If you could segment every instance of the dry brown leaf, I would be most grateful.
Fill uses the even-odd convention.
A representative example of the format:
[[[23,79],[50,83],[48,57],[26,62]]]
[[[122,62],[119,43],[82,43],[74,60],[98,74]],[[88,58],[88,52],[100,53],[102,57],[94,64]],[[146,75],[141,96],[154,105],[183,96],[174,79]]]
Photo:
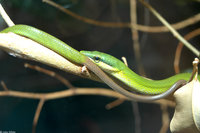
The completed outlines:
[[[196,80],[198,79],[194,80],[189,83],[176,91],[174,94],[175,99],[176,103],[175,112],[170,124],[170,129],[172,133],[200,133],[200,92],[200,84],[198,80]]]

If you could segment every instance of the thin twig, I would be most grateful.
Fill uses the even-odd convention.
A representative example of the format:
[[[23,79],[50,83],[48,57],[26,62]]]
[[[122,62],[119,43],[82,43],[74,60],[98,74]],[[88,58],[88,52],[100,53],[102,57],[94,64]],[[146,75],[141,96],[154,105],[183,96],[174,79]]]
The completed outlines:
[[[139,40],[139,35],[137,29],[134,28],[134,25],[137,25],[137,5],[136,0],[130,0],[130,10],[131,26],[132,37],[133,45],[133,49],[135,56],[137,67],[139,71],[139,74],[144,76],[145,74],[143,65],[141,61],[141,54]],[[133,101],[132,104],[133,113],[135,118],[134,121],[135,119],[135,131],[136,133],[140,133],[141,131],[141,121],[140,114],[139,110],[138,103]],[[127,65],[128,67],[128,64]]]
[[[52,71],[42,68],[41,67],[32,65],[25,63],[24,66],[28,68],[33,69],[37,71],[41,72],[55,78],[62,82],[63,84],[69,88],[74,88],[74,87],[70,82],[60,75]]]
[[[49,4],[65,13],[77,19],[86,23],[95,25],[99,26],[108,27],[119,27],[117,28],[128,27],[126,28],[130,27],[130,23],[125,23],[117,22],[119,23],[111,22],[107,22],[99,21],[92,19],[81,16],[71,11],[56,3],[50,0],[43,0],[43,2],[45,2]]]
[[[35,133],[36,132],[36,128],[40,114],[43,106],[45,102],[45,99],[43,98],[41,98],[39,102],[38,106],[36,110],[35,115],[33,120],[32,133]]]
[[[8,91],[8,89],[6,85],[2,80],[1,83],[1,84],[4,90],[7,91]]]
[[[150,5],[143,0],[138,0],[146,7],[160,20],[170,31],[176,38],[180,41],[190,50],[198,57],[200,56],[200,52],[193,46],[187,41],[173,28],[160,14]]]
[[[60,91],[48,93],[38,93],[24,92],[16,91],[8,89],[8,91],[0,91],[0,96],[8,96],[24,98],[33,99],[38,99],[45,98],[45,100],[49,100],[58,99],[66,97],[68,97],[80,95],[96,95],[110,97],[123,99],[127,100],[131,100],[126,97],[114,91],[108,89],[102,88],[74,88],[76,89],[71,89]],[[153,101],[148,103],[162,104],[166,104],[170,106],[171,107],[175,107],[175,103],[171,101],[162,99],[161,100]]]
[[[180,67],[179,66],[180,60],[182,49],[184,45],[180,42],[181,44],[178,45],[176,49],[174,63],[174,69],[176,74],[180,73]]]
[[[167,133],[169,126],[169,122],[170,122],[169,118],[169,114],[167,110],[167,105],[163,105],[165,104],[161,105],[160,105],[162,112],[162,126],[159,133]]]
[[[199,60],[198,58],[195,58],[192,64],[193,64],[193,70],[189,80],[187,81],[190,82],[194,79],[194,78],[198,72],[198,68]]]
[[[183,43],[181,42],[179,42],[177,47],[176,50],[175,54],[174,65],[175,73],[180,73],[180,69],[179,66],[181,54],[183,46]],[[188,40],[189,40],[199,35],[200,35],[200,28],[196,29],[189,33],[184,36],[185,39]]]
[[[46,100],[50,100],[62,98],[67,97],[78,95],[100,95],[105,96],[119,98],[121,98],[128,99],[118,93],[117,92],[106,89],[100,88],[82,88],[77,88],[75,89],[70,89],[62,91],[60,91],[49,93],[35,93],[23,92],[11,90],[5,91],[0,91],[0,96],[7,96],[18,97],[32,99],[41,99],[41,97],[45,97]]]
[[[128,63],[126,57],[122,56],[124,57],[121,57],[122,60],[125,65],[128,66]]]
[[[98,26],[106,27],[117,28],[131,28],[131,24],[128,22],[110,22],[100,21],[96,20],[81,16],[69,10],[54,2],[50,0],[43,0],[43,2],[45,2],[49,4],[67,14],[76,19],[86,23]],[[135,23],[134,28],[140,31],[147,32],[157,33],[158,32],[169,32],[169,29],[167,27],[163,26],[147,26],[136,24]],[[199,13],[187,19],[177,23],[173,24],[172,25],[173,28],[177,30],[184,28],[188,26],[196,23],[200,21],[200,13]]]
[[[0,13],[2,17],[6,22],[9,27],[15,25],[8,15],[7,14],[1,4],[0,5]]]
[[[133,26],[137,24],[137,14],[136,9],[137,11],[136,6],[136,0],[130,0],[130,8],[131,12],[130,10],[131,24],[132,39],[133,41],[133,48],[135,56],[137,67],[139,71],[140,74],[144,76],[145,74],[143,66],[141,60],[141,54],[139,41],[139,37],[137,29],[133,28],[135,27]]]
[[[135,122],[135,133],[141,133],[141,120],[140,113],[139,109],[138,102],[132,102],[132,108],[134,116]]]
[[[143,11],[144,17],[144,23],[143,21],[144,25],[150,26],[150,11],[146,8],[144,8],[144,13]],[[145,32],[141,34],[140,39],[140,45],[147,44],[147,40],[149,35],[150,34],[146,32],[145,34]],[[151,0],[146,0],[146,2],[149,2]],[[164,28],[166,28],[165,26]]]
[[[106,109],[110,110],[111,109],[120,105],[126,100],[124,99],[118,99],[116,100],[112,101],[114,102],[109,103],[106,105]]]

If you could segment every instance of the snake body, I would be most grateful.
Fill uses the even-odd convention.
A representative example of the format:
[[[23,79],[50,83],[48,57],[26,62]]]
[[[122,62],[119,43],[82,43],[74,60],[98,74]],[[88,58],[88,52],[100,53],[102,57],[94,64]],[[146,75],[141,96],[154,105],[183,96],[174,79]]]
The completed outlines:
[[[166,79],[160,80],[153,80],[145,78],[139,75],[134,72],[121,61],[118,59],[108,54],[97,51],[80,51],[87,56],[96,64],[106,72],[124,83],[135,91],[138,92],[145,94],[153,95],[156,94],[160,94],[165,92],[174,84],[179,80],[184,80],[188,81],[190,78],[191,74],[189,73],[183,73],[175,75]]]
[[[105,70],[105,67],[98,64],[90,60],[88,57],[91,57],[95,54],[87,55],[89,54],[83,55],[86,53],[82,52],[82,53],[76,50],[57,38],[45,32],[33,27],[26,25],[14,25],[16,26],[9,27],[0,32],[5,33],[12,32],[19,35],[26,37],[32,40],[37,42],[62,56],[68,60],[78,64],[84,65],[90,70],[95,73],[98,77],[114,90],[131,99],[139,101],[146,102],[163,98],[167,96],[177,89],[179,86],[186,82],[185,80],[189,79],[189,74],[184,74],[176,75],[168,79],[155,81],[146,79],[141,77],[133,72],[127,67],[125,67],[122,65],[117,66],[116,62],[117,63],[122,64],[117,59],[109,55],[105,54],[98,53],[104,57],[105,57],[104,62],[107,62],[107,64],[112,64],[111,68],[113,68],[120,71],[115,73],[114,72]],[[149,94],[145,95],[135,94],[126,90],[113,81],[108,75],[104,73],[104,71],[109,74],[116,77],[119,77],[120,80],[130,86],[135,90],[144,94]],[[149,95],[150,94],[159,94],[157,95]]]

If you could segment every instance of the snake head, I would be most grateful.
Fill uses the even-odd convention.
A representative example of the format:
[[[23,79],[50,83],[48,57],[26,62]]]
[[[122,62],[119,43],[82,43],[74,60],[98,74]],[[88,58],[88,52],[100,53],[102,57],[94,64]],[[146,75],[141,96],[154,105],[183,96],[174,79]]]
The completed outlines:
[[[96,51],[79,51],[90,59],[97,65],[102,69],[105,71],[110,73],[111,72],[116,72],[120,71],[119,66],[118,68],[119,64],[120,63],[124,64],[121,61],[114,57],[108,54],[102,52]]]

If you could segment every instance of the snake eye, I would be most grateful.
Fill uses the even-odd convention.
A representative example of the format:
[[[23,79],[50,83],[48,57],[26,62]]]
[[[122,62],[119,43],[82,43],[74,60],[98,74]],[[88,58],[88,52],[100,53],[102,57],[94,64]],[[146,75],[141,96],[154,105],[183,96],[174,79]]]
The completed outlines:
[[[101,60],[99,56],[94,56],[94,61],[97,63],[101,61],[99,60]]]

